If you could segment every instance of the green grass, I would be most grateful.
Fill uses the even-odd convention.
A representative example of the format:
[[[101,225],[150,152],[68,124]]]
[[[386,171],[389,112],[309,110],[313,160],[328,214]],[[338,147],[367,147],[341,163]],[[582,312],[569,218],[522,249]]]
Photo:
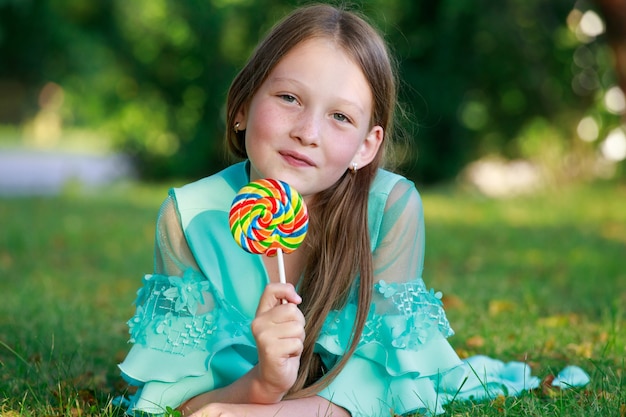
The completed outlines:
[[[535,392],[519,397],[473,405],[458,403],[449,408],[449,416],[626,416],[626,322],[626,187],[609,183],[553,189],[536,196],[496,201],[453,189],[428,191],[423,194],[427,227],[426,283],[443,291],[448,316],[457,334],[449,340],[461,355],[486,354],[504,360],[517,360],[529,363],[535,374],[544,379],[569,364],[579,365],[591,375],[592,382],[587,389],[562,392]]]
[[[426,285],[443,291],[448,316],[457,334],[450,339],[460,355],[485,354],[504,360],[521,360],[531,364],[534,374],[544,379],[568,364],[581,365],[593,379],[588,388],[563,391],[540,390],[517,397],[501,398],[476,404],[453,402],[444,416],[626,416],[626,333],[625,329],[626,281],[626,187],[613,184],[597,184],[550,190],[537,196],[496,201],[454,188],[423,190],[427,226]],[[119,416],[110,399],[125,389],[115,366],[128,350],[126,320],[132,315],[134,295],[143,273],[151,272],[154,220],[167,186],[125,185],[90,191],[69,188],[61,197],[0,199],[0,416]]]

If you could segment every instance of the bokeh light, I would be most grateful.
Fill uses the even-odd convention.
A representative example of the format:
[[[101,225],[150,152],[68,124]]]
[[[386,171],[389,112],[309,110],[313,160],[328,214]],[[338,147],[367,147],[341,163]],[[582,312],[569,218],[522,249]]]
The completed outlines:
[[[588,10],[583,13],[578,26],[581,33],[585,36],[592,39],[604,33],[605,29],[605,25],[603,20],[597,13],[592,10]]]
[[[622,161],[626,159],[626,134],[623,128],[616,128],[610,132],[606,138],[601,145],[600,149],[603,156],[607,159],[611,161],[617,162]]]
[[[613,86],[607,90],[604,96],[604,104],[608,111],[614,114],[624,114],[626,111],[626,98],[621,88],[617,86]]]
[[[600,127],[594,118],[590,116],[587,116],[580,121],[577,127],[577,133],[580,138],[584,141],[588,142],[592,142],[598,139]]]

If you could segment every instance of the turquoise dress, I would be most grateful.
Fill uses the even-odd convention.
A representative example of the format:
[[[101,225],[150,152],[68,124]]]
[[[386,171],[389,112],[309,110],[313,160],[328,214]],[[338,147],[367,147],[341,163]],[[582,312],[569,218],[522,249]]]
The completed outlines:
[[[127,402],[129,414],[162,414],[168,406],[174,408],[193,396],[227,385],[247,373],[257,362],[255,343],[250,328],[261,295],[269,279],[260,255],[249,254],[237,246],[229,231],[228,216],[231,203],[238,190],[249,182],[246,162],[232,166],[221,172],[180,188],[173,189],[161,208],[157,224],[154,274],[145,276],[136,301],[136,314],[129,322],[132,347],[125,360],[119,366],[124,377],[140,388]],[[369,193],[369,224],[376,282],[372,289],[373,299],[369,317],[356,352],[338,377],[319,395],[347,409],[355,417],[388,416],[391,408],[397,415],[418,411],[430,414],[443,413],[442,406],[452,398],[479,398],[504,392],[513,393],[537,386],[538,380],[530,376],[528,367],[520,363],[506,364],[483,357],[473,358],[473,365],[461,361],[446,339],[453,333],[442,306],[441,294],[425,287],[422,277],[424,253],[424,225],[421,199],[412,182],[400,176],[380,169]],[[347,349],[356,310],[354,292],[343,309],[331,312],[316,343],[316,350],[328,368],[332,367]]]

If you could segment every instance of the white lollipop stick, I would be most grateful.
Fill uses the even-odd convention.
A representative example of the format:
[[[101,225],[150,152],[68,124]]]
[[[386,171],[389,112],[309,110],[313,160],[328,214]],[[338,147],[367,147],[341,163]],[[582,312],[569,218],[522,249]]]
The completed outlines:
[[[280,283],[285,284],[286,282],[285,270],[284,263],[283,252],[281,248],[277,248],[277,257],[279,269],[279,277]]]
[[[286,282],[285,270],[284,263],[283,252],[281,248],[277,248],[277,258],[279,270],[279,279],[280,283],[285,284]],[[282,305],[288,302],[285,299],[281,300]]]

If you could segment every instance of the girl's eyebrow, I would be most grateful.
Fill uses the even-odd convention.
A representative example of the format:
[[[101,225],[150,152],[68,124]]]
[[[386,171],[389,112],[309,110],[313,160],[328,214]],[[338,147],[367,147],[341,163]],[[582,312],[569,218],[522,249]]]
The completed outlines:
[[[365,115],[365,111],[356,102],[346,99],[344,99],[338,98],[338,102],[343,108],[343,106],[351,108],[352,110],[360,115]]]
[[[273,84],[274,83],[279,83],[283,82],[295,84],[305,87],[307,85],[294,78],[285,77],[279,76],[274,76],[269,78],[268,77],[268,81]]]
[[[359,104],[352,100],[338,96],[333,99],[340,105],[349,107],[363,116],[366,113],[362,107]],[[267,79],[270,84],[279,83],[283,83],[293,84],[305,88],[309,88],[307,84],[293,78],[278,76],[274,76]],[[311,90],[315,90],[312,87]]]

